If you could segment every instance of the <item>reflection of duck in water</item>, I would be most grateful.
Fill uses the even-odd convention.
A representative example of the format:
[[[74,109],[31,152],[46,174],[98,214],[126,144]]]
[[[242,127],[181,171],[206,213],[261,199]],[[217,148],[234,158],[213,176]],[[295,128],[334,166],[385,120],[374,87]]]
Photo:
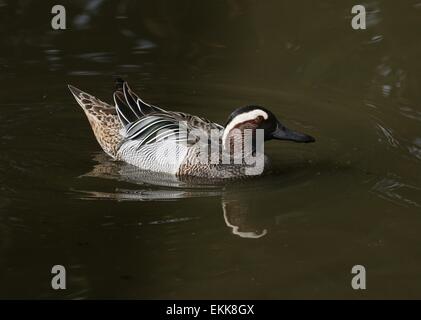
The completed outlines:
[[[226,225],[232,229],[232,233],[242,238],[248,238],[255,239],[263,237],[267,234],[267,230],[262,227],[252,223],[248,218],[250,213],[250,209],[248,205],[238,199],[228,197],[222,198],[222,206]]]
[[[98,154],[94,159],[99,163],[94,166],[92,171],[82,176],[105,179],[104,178],[117,180],[135,184],[137,188],[116,189],[112,192],[92,191],[82,191],[81,199],[107,199],[121,201],[159,201],[201,197],[220,197],[221,201],[224,221],[234,235],[244,238],[259,238],[264,236],[267,232],[266,228],[261,224],[253,213],[254,207],[247,201],[249,195],[242,197],[242,192],[237,189],[240,186],[247,188],[247,182],[236,182],[232,184],[209,184],[210,180],[191,177],[177,177],[173,175],[157,173],[143,170],[131,165],[119,162],[111,161],[104,154]]]
[[[143,102],[129,87],[126,82],[118,81],[118,88],[114,93],[114,107],[72,86],[69,87],[75,98],[85,112],[99,143],[105,152],[116,160],[121,160],[145,170],[181,176],[194,176],[220,179],[241,177],[248,175],[258,175],[262,173],[266,157],[256,157],[262,154],[264,141],[273,139],[300,142],[315,142],[314,138],[308,135],[292,131],[287,128],[278,121],[273,113],[261,107],[250,106],[237,109],[230,115],[225,128],[220,125],[199,117],[179,112],[167,111]],[[246,150],[247,141],[254,141],[250,147]],[[251,140],[246,140],[248,134]]]

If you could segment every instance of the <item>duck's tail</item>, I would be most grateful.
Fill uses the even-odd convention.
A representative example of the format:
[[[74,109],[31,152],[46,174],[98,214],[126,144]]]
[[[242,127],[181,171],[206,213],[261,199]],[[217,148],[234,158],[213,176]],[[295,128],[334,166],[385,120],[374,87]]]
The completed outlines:
[[[67,85],[78,103],[84,111],[90,123],[95,136],[98,142],[104,151],[113,158],[117,158],[117,150],[119,145],[122,140],[122,136],[120,134],[120,130],[122,126],[118,118],[115,107],[108,104],[87,93],[82,91],[71,85]]]

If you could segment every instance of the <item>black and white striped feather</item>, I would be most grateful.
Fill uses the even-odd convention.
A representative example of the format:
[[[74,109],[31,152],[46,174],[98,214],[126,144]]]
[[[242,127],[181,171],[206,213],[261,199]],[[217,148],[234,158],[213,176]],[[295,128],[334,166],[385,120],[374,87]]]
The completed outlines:
[[[140,118],[149,114],[153,112],[161,112],[165,111],[158,107],[150,105],[146,103],[137,96],[128,86],[127,82],[123,82],[121,88],[117,89],[114,94],[114,100],[118,116],[120,120],[124,127],[126,127]]]
[[[137,150],[143,146],[148,145],[166,140],[178,143],[184,143],[188,146],[197,142],[200,138],[191,133],[194,130],[201,130],[209,134],[212,129],[222,130],[223,127],[206,119],[188,114],[179,112],[166,111],[158,107],[146,103],[137,96],[129,87],[127,82],[123,82],[114,94],[114,98],[117,114],[125,130],[125,140],[137,141]]]

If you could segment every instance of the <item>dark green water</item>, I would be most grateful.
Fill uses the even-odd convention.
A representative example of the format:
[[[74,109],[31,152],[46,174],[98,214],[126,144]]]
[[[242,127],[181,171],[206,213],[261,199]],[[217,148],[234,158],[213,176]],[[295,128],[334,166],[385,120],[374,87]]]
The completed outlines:
[[[52,31],[50,24],[52,1],[0,1],[0,298],[243,298],[272,299],[283,298],[421,298],[421,1],[367,1],[367,30],[352,30],[351,25],[353,1],[120,1],[60,1],[67,9],[67,30]],[[313,134],[318,142],[311,145],[270,142],[265,146],[276,167],[271,175],[247,182],[205,187],[166,184],[154,179],[139,180],[131,166],[110,162],[97,145],[86,118],[66,88],[69,82],[111,103],[114,76],[123,76],[145,101],[167,108],[197,114],[223,124],[231,111],[239,106],[255,103],[269,107],[287,126]],[[67,290],[51,290],[51,267],[59,263],[67,268]],[[367,273],[367,291],[353,291],[351,267],[363,264]]]

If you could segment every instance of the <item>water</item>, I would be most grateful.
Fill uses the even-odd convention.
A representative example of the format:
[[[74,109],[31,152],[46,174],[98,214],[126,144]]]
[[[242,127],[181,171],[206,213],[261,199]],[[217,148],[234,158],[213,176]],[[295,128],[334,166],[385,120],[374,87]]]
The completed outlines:
[[[52,32],[50,24],[52,2],[18,2],[1,0],[0,5],[0,257],[0,297],[5,298],[285,298],[421,298],[421,118],[420,63],[421,3],[417,1],[366,1],[368,30],[356,31],[350,27],[352,1],[320,1],[306,4],[289,1],[258,2],[252,1],[160,1],[148,2],[66,1],[68,30]],[[234,107],[255,103],[268,107],[289,127],[311,133],[318,141],[310,145],[270,142],[265,147],[275,166],[272,174],[246,182],[202,186],[188,181],[170,181],[141,174],[132,167],[110,161],[102,153],[83,114],[66,88],[68,82],[111,103],[114,76],[123,76],[145,101],[167,108],[197,114],[223,124]],[[67,290],[51,290],[51,268],[58,263],[67,268]],[[367,268],[367,291],[354,291],[351,286],[352,267],[359,264]]]

